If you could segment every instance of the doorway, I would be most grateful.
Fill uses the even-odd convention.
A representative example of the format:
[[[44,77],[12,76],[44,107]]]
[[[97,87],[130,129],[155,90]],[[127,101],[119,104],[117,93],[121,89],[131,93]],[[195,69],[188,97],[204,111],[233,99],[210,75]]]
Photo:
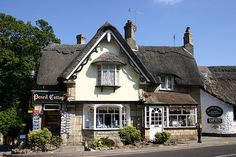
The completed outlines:
[[[150,140],[155,140],[155,134],[158,132],[162,132],[163,130],[163,107],[157,106],[150,106],[149,110],[150,109],[149,115],[150,113],[149,118],[150,116]]]

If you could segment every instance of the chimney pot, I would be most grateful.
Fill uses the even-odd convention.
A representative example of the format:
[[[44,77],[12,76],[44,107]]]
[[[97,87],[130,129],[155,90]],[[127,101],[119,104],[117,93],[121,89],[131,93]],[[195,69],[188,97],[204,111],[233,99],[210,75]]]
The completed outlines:
[[[194,51],[193,43],[192,34],[190,30],[190,27],[187,27],[185,32],[184,35],[183,40],[184,38],[184,48],[187,50],[193,55]]]
[[[86,36],[81,34],[80,34],[76,36],[77,42],[77,44],[85,44],[86,42]]]
[[[128,20],[124,27],[125,35],[125,39],[131,48],[131,49],[136,50],[138,50],[138,47],[136,43],[135,33],[137,28],[136,29],[136,25],[130,20]]]

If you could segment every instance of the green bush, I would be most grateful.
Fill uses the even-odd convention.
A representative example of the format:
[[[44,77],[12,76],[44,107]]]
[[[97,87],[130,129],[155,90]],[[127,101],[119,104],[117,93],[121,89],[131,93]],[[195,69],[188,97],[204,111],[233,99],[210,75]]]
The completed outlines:
[[[62,142],[62,138],[59,136],[52,136],[50,143],[52,145],[56,147],[57,148],[59,148],[60,147]]]
[[[40,130],[30,131],[28,135],[28,143],[31,149],[36,150],[40,149],[41,151],[45,151],[45,146],[51,142],[52,134],[47,128],[42,129],[44,130]]]
[[[138,141],[140,141],[141,137],[141,135],[140,130],[136,129],[135,127],[129,126],[124,128],[119,129],[119,135],[121,139],[124,144],[133,144]]]
[[[171,134],[167,132],[162,132],[160,133],[156,133],[155,136],[155,141],[154,142],[159,144],[163,144],[164,143],[170,138]]]
[[[110,148],[115,146],[115,142],[111,139],[110,140],[107,136],[106,138],[95,139],[92,141],[91,142],[89,146],[94,149],[100,149],[104,147],[106,147]]]

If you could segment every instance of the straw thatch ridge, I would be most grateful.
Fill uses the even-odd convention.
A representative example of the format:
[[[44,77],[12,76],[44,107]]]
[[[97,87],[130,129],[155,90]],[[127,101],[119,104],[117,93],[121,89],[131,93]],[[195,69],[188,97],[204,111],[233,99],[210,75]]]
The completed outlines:
[[[74,58],[80,54],[85,45],[65,45],[53,44],[48,46],[43,50],[42,55],[40,62],[40,67],[38,72],[37,83],[39,85],[54,85],[58,84],[58,80],[57,82],[58,77],[71,62]]]
[[[141,46],[140,45],[139,50],[136,54],[144,64],[149,71],[151,72],[155,79],[157,79],[161,75],[167,75],[165,74],[174,75],[175,77],[175,81],[177,84],[184,85],[197,85],[201,86],[203,85],[199,74],[197,65],[193,56],[189,52],[185,51],[183,47],[176,47],[154,46]]]
[[[236,66],[210,66],[208,67],[199,67],[200,72],[201,70],[202,75],[202,79],[204,83],[204,90],[208,93],[219,99],[224,102],[227,103],[234,105],[236,105]]]
[[[158,84],[160,79],[160,75],[170,74],[175,76],[175,80],[176,84],[183,85],[194,85],[201,86],[202,84],[201,80],[194,57],[182,47],[175,47],[153,46],[139,46],[138,51],[132,51],[131,49],[125,40],[115,27],[108,23],[106,23],[101,27],[100,27],[94,37],[90,40],[88,44],[80,45],[62,45],[54,44],[50,45],[43,50],[43,54],[41,60],[39,71],[38,73],[37,84],[42,85],[57,85],[59,80],[66,80],[66,79],[76,67],[94,45],[102,35],[102,34],[108,30],[112,32],[127,52],[131,58],[137,64],[141,70],[151,83]]]

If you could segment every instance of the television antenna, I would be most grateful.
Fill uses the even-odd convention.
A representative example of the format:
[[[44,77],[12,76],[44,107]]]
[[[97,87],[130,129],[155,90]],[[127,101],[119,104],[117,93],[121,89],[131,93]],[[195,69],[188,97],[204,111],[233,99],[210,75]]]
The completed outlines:
[[[136,25],[137,23],[137,15],[143,15],[144,13],[136,10],[136,9],[129,8],[128,10],[131,15],[134,14],[134,17],[135,21],[134,21]]]

